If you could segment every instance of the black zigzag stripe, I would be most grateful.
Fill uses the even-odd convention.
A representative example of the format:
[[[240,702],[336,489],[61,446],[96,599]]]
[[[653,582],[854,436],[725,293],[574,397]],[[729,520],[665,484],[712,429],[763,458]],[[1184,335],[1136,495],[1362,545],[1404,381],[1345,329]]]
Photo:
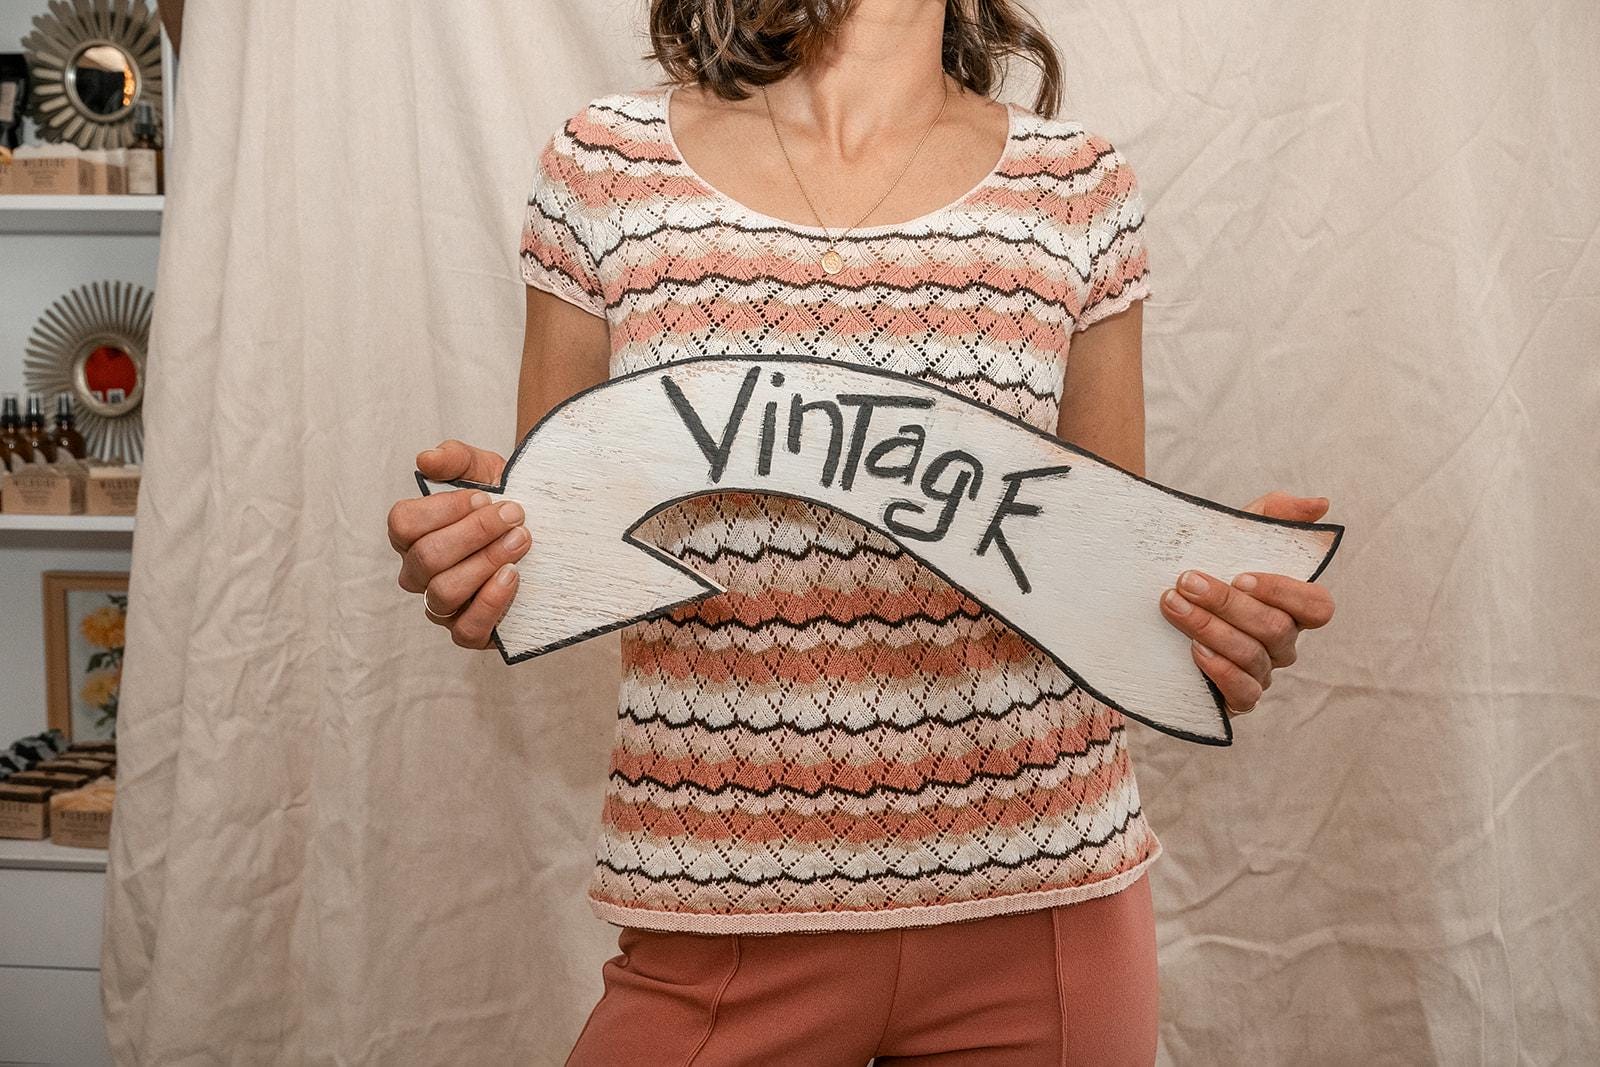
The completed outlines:
[[[819,279],[802,281],[782,280],[785,291],[805,292],[815,288],[830,296],[840,291],[856,293],[886,291],[908,294],[985,292],[994,296],[1008,298],[1025,292],[1034,303],[1062,307],[1060,301],[1048,301],[1022,283],[1007,287],[975,279],[958,285],[946,284],[928,278],[910,285],[874,280],[855,285]],[[770,275],[759,274],[749,278],[742,278],[708,269],[689,280],[665,276],[646,286],[625,288],[619,292],[618,301],[629,296],[651,296],[661,287],[669,285],[699,285],[711,279],[725,282],[735,288],[752,286],[779,280]],[[1111,235],[1107,248],[1126,234],[1133,233],[1142,227],[1142,220],[1120,226]],[[595,255],[597,262],[615,252],[615,247]],[[760,230],[750,230],[736,224],[727,224],[746,232],[760,234]],[[1087,283],[1091,278],[1078,273],[1079,280]],[[1068,263],[1063,257],[1051,257],[1060,263]],[[691,227],[673,228],[690,233]]]
[[[1094,749],[1112,744],[1121,726],[1113,728],[1107,737],[1092,739],[1080,750],[1061,753],[1049,763],[1022,763],[1015,772],[1006,775],[998,772],[975,771],[968,779],[958,782],[930,782],[920,788],[912,789],[879,783],[863,791],[827,786],[812,791],[777,783],[761,791],[730,782],[711,790],[690,781],[667,782],[643,773],[636,779],[631,779],[621,772],[614,770],[608,775],[612,779],[636,786],[646,781],[667,790],[688,787],[702,795],[717,796],[734,790],[749,796],[769,797],[778,792],[815,799],[826,794],[843,794],[864,798],[883,793],[895,793],[908,796],[919,796],[933,788],[961,788],[981,779],[1011,782],[1021,777],[1025,771],[1052,769],[1065,760],[1084,756]]]
[[[890,729],[903,734],[930,725],[954,728],[978,718],[998,721],[1018,711],[1032,709],[1048,699],[1064,699],[1079,687],[1074,683],[1064,694],[1041,690],[1035,697],[1018,700],[999,710],[974,709],[957,719],[946,719],[928,715],[907,724],[885,721],[854,727],[829,722],[812,728],[803,728],[782,721],[763,727],[752,726],[736,719],[726,724],[714,726],[699,720],[677,723],[667,720],[664,714],[646,714],[626,705],[619,709],[619,716],[640,725],[661,721],[675,730],[692,724],[712,734],[738,729],[745,733],[759,735],[785,730],[796,735],[806,736],[822,732],[831,732],[849,736],[857,736],[880,729]],[[1124,729],[1120,725],[1112,728],[1113,733]]]
[[[822,241],[819,236],[797,232],[779,225],[756,226],[734,219],[713,218],[694,225],[663,222],[653,228],[624,234],[623,240],[646,240],[668,231],[679,233],[696,233],[709,229],[732,230],[762,239],[775,230],[800,239]],[[900,238],[910,241],[925,241],[932,237],[955,244],[965,244],[978,241],[1011,245],[1017,248],[1037,249],[1043,255],[1053,255],[1033,237],[1014,237],[987,229],[964,234],[936,232],[931,235],[897,231],[865,237],[843,237],[845,241],[851,243],[883,240],[889,238]],[[617,245],[596,253],[597,262],[602,262],[615,252]]]
[[[737,558],[749,564],[770,556],[778,556],[798,562],[816,555],[823,555],[847,562],[863,555],[873,555],[888,559],[897,559],[907,554],[898,544],[887,548],[862,542],[847,550],[843,550],[818,543],[799,549],[790,549],[774,544],[766,544],[750,553],[729,545],[720,545],[715,551],[708,553],[692,548],[685,548],[680,551],[680,558],[691,556],[706,562],[715,562],[726,556]]]
[[[627,121],[642,125],[663,125],[663,120],[658,116],[642,116],[628,112],[597,102],[592,102],[589,106],[591,110],[614,115]]]
[[[865,622],[876,622],[891,627],[919,621],[940,625],[961,616],[974,620],[984,617],[986,611],[980,607],[976,612],[962,611],[940,618],[921,612],[909,614],[895,620],[874,612],[864,612],[848,618],[828,614],[814,615],[801,624],[781,619],[770,619],[751,624],[732,617],[714,622],[708,622],[693,617],[683,622],[676,622],[663,615],[644,622],[657,622],[682,628],[692,627],[713,632],[734,628],[750,633],[758,633],[775,623],[781,623],[794,629],[804,631],[820,623],[826,622],[845,628]]]
[[[1129,825],[1141,812],[1141,807],[1129,810],[1125,819],[1100,840],[1088,838],[1059,853],[1043,850],[1028,858],[1010,862],[997,858],[966,867],[954,867],[941,864],[913,875],[902,875],[889,869],[873,875],[854,876],[841,871],[802,878],[786,875],[765,878],[747,879],[734,874],[722,877],[701,878],[685,872],[662,877],[645,874],[653,881],[687,881],[701,886],[738,884],[752,887],[777,882],[805,884],[837,878],[842,878],[857,884],[873,883],[892,878],[907,882],[916,881],[943,874],[961,875],[994,868],[1014,870],[1037,863],[1042,858],[1060,861],[1090,848],[1102,847],[1126,832]],[[602,859],[599,864],[621,875],[644,873],[643,867],[622,867]]]

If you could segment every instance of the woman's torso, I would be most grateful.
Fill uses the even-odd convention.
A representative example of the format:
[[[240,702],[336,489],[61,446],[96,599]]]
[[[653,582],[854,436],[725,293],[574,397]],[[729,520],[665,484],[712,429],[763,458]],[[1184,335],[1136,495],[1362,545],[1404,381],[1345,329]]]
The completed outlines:
[[[1161,851],[1142,814],[1120,714],[1083,692],[1043,654],[880,532],[806,500],[725,491],[671,505],[634,531],[723,585],[728,591],[623,629],[620,704],[589,900],[597,916],[622,925],[716,933],[881,928],[967,919],[1099,896],[1131,883]],[[681,157],[666,126],[666,89],[652,87],[598,98],[572,117],[546,146],[522,251],[526,276],[607,317],[614,376],[693,355],[798,353],[885,368],[952,389],[1047,431],[1054,431],[1072,332],[1148,293],[1140,201],[1128,165],[1110,144],[1069,120],[1043,118],[1012,103],[1006,147],[993,171],[958,201],[905,223],[857,228],[839,243],[845,269],[830,277],[818,265],[825,234],[752,211],[710,187]]]

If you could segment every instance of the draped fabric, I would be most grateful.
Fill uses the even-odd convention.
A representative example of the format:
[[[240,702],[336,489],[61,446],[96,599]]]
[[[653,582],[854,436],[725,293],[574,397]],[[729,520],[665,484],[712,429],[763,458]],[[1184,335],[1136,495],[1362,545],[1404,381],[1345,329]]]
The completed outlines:
[[[1590,843],[1600,751],[1594,523],[1600,516],[1597,248],[1600,10],[1575,0],[1539,9],[1424,3],[1356,10],[1225,5],[1143,9],[1096,0],[1035,7],[1063,52],[1068,112],[1109,137],[1137,168],[1147,205],[1144,235],[1163,280],[1145,306],[1150,477],[1237,505],[1273,488],[1329,497],[1348,534],[1324,580],[1339,604],[1223,750],[1182,744],[1129,725],[1145,810],[1166,851],[1151,871],[1160,921],[1164,1063],[1583,1062],[1600,1058],[1600,857]],[[510,450],[524,298],[517,237],[539,144],[586,99],[650,81],[641,4],[188,2],[146,403],[147,471],[137,519],[102,976],[110,1040],[122,1063],[560,1063],[595,999],[617,933],[584,907],[618,690],[615,634],[515,666],[455,648],[398,586],[383,523],[393,501],[415,494],[414,452],[449,436]],[[1032,102],[1023,69],[1004,96]]]

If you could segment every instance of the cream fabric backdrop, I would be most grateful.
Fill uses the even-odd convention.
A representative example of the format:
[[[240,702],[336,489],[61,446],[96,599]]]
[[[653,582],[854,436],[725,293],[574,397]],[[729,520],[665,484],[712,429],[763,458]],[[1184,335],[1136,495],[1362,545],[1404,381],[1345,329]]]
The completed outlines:
[[[1326,578],[1340,610],[1222,751],[1135,731],[1141,790],[1169,854],[1154,869],[1163,967],[1163,1059],[1178,1063],[1578,1063],[1600,1059],[1600,855],[1594,847],[1600,748],[1596,565],[1600,187],[1600,10],[1584,0],[1545,4],[1291,5],[1088,1],[1035,7],[1064,51],[1072,113],[1134,159],[1147,192],[1153,288],[1146,312],[1151,477],[1235,504],[1275,487],[1330,496],[1348,535]],[[638,3],[189,3],[147,406],[149,457],[138,522],[103,974],[111,1039],[123,1063],[559,1063],[594,1000],[617,930],[591,918],[582,900],[614,713],[615,639],[600,639],[515,668],[455,649],[398,587],[383,524],[391,501],[414,493],[413,453],[448,435],[509,449],[522,318],[516,232],[537,148],[562,118],[594,95],[651,81]]]

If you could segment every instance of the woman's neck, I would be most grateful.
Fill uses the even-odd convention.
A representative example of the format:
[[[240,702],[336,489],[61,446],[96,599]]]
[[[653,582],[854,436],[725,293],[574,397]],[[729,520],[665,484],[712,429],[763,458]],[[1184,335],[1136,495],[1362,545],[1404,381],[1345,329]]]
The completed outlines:
[[[849,164],[881,151],[887,132],[922,127],[932,119],[946,89],[941,57],[945,12],[945,0],[860,0],[826,53],[766,89],[777,120],[788,129],[804,130],[811,142],[825,146],[825,153]]]

